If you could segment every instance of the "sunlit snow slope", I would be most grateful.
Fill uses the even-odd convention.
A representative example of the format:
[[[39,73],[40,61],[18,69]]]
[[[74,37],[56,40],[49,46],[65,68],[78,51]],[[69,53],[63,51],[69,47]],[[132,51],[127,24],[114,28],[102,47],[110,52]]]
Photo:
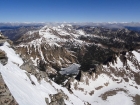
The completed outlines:
[[[2,46],[1,45],[0,49],[6,52],[8,57],[8,62],[4,67],[1,63],[0,66],[0,71],[3,77],[3,78],[11,92],[14,97],[19,105],[46,105],[45,98],[48,98],[50,103],[50,99],[49,95],[51,94],[55,94],[59,92],[61,89],[68,97],[68,99],[66,100],[64,100],[67,105],[72,105],[72,104],[76,105],[77,104],[84,105],[84,102],[82,101],[78,98],[72,94],[69,93],[68,90],[58,85],[51,81],[47,82],[43,79],[42,79],[40,83],[37,80],[35,76],[31,75],[29,76],[32,78],[28,79],[30,78],[26,75],[27,72],[23,70],[22,70],[18,67],[23,63],[22,59],[18,56],[12,48],[10,48],[10,46],[7,42]],[[34,86],[31,82],[31,79],[34,83]]]

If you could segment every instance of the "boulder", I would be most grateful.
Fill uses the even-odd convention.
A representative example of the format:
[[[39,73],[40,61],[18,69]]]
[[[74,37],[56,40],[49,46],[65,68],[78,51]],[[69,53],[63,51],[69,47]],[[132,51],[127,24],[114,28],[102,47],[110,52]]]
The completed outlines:
[[[30,60],[26,61],[22,66],[21,64],[20,68],[25,70],[29,73],[30,73],[35,70],[35,66],[33,66],[33,64],[32,60]]]
[[[66,95],[61,91],[56,94],[50,95],[51,103],[50,101],[49,105],[66,105],[64,101],[64,99],[68,99]]]
[[[0,63],[4,65],[6,65],[8,61],[8,58],[5,52],[1,50],[0,51]]]

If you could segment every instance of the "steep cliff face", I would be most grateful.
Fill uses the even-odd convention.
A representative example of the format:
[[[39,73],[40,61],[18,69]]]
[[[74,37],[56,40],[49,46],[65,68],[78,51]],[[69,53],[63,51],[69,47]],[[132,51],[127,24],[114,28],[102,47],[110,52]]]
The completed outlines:
[[[48,67],[52,65],[52,66],[56,66],[57,69],[57,66],[59,70],[60,67],[64,67],[68,66],[68,64],[76,63],[77,62],[76,58],[72,53],[67,51],[65,48],[61,47],[55,45],[51,46],[44,41],[44,42],[43,42],[39,45],[29,44],[31,45],[19,46],[18,48],[18,52],[21,56],[22,58],[26,60],[26,59],[30,59],[31,56],[33,61],[34,60],[37,65],[41,60],[45,62]]]

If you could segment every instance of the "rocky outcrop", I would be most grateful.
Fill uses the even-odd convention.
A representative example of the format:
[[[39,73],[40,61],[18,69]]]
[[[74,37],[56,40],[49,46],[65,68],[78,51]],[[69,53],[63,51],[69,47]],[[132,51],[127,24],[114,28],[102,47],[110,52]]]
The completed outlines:
[[[0,75],[0,105],[18,105],[18,104],[12,95],[4,81],[1,74]]]
[[[0,31],[0,45],[2,45],[5,41],[6,43],[7,37],[5,37]]]
[[[0,62],[1,64],[6,65],[8,61],[8,59],[5,52],[1,50],[0,51]]]
[[[35,67],[33,64],[34,63],[30,60],[26,61],[23,65],[22,64],[20,68],[27,71],[29,73],[33,72],[36,68]]]
[[[4,65],[6,65],[7,64],[8,60],[6,53],[4,51],[0,50],[0,63]],[[6,38],[0,31],[0,46],[2,46],[6,41],[10,44],[12,44],[12,40],[11,42],[8,38],[7,40],[7,36]]]
[[[45,100],[47,104],[48,105],[66,105],[64,101],[64,99],[68,100],[68,96],[66,95],[61,91],[59,93],[55,94],[51,94],[50,96],[51,102],[49,104],[47,97]]]
[[[47,73],[44,71],[38,69],[38,67],[37,67],[33,64],[32,60],[28,60],[20,66],[20,68],[27,71],[27,73],[26,73],[29,78],[30,78],[30,74],[29,74],[30,72],[33,76],[34,74],[38,81],[39,81],[43,78],[47,81],[49,80],[47,79],[48,77]],[[32,81],[32,80],[31,79],[31,81]]]

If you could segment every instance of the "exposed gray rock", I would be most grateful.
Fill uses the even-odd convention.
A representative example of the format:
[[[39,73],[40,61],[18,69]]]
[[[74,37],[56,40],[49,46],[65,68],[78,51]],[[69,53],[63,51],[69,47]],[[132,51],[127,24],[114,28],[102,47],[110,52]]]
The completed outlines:
[[[22,64],[20,68],[25,70],[30,73],[34,70],[35,70],[35,66],[34,68],[33,63],[31,60],[26,61],[23,65]]]
[[[7,41],[7,37],[5,37],[0,31],[0,45],[4,45],[2,44]]]
[[[29,73],[27,71],[26,74],[30,80],[31,82],[31,84],[36,85],[32,79],[31,78]]]
[[[56,94],[51,95],[53,94],[51,94],[50,96],[51,102],[47,105],[66,105],[64,101],[64,99],[68,100],[68,96],[67,95],[66,96],[64,92],[60,90],[61,91]],[[46,99],[45,98],[45,100],[46,100]],[[46,103],[47,103],[47,102],[46,101]]]
[[[45,103],[46,101],[47,105],[49,105],[49,101],[48,98],[45,98]]]
[[[6,65],[8,61],[8,59],[5,52],[1,50],[0,51],[0,62],[1,64]]]
[[[29,72],[30,73],[31,73],[33,76],[34,74],[37,79],[39,81],[44,78],[47,82],[49,80],[47,79],[48,77],[47,73],[43,71],[38,70],[38,68],[34,65],[33,64],[32,60],[27,60],[24,64],[20,66],[20,68],[27,71],[27,73],[26,73],[30,80],[31,80],[32,84],[34,84],[35,85],[31,79],[30,76]]]
[[[46,63],[42,60],[40,60],[38,65],[38,69],[41,71],[46,71]]]

